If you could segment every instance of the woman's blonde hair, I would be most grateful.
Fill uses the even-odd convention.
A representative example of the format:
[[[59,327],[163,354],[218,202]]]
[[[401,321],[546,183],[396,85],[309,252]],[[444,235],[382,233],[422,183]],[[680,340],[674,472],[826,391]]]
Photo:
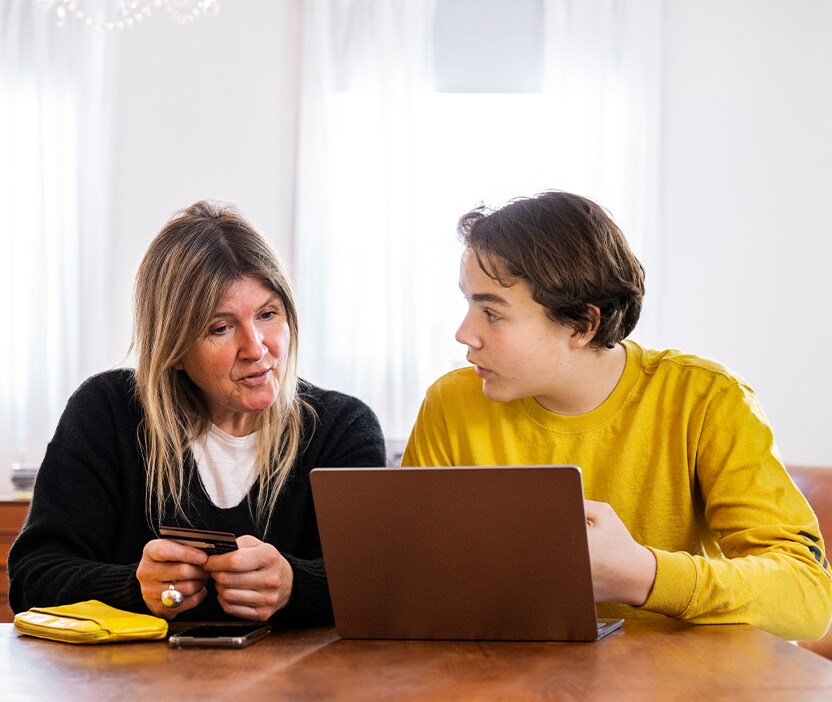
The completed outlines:
[[[304,410],[314,415],[312,408],[299,397],[297,369],[298,329],[297,312],[290,283],[282,263],[271,246],[234,207],[210,201],[200,201],[175,214],[151,243],[139,267],[134,289],[134,329],[131,347],[136,353],[136,393],[145,415],[138,436],[147,471],[146,503],[148,518],[159,522],[169,499],[176,513],[185,518],[185,454],[194,440],[210,429],[209,411],[200,390],[177,365],[193,343],[205,333],[214,312],[231,284],[245,277],[255,277],[282,299],[291,333],[285,373],[275,404],[255,416],[254,430],[258,432],[257,456],[258,496],[252,512],[264,536],[275,504],[301,447]]]

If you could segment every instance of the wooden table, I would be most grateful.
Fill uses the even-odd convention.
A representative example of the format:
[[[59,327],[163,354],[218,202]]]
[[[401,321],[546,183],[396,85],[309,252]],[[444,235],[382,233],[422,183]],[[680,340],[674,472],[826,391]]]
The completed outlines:
[[[787,702],[832,700],[832,662],[749,626],[687,626],[664,620],[654,623],[627,622],[623,629],[596,643],[572,644],[567,643],[382,641],[341,640],[331,628],[279,632],[245,650],[171,650],[164,641],[85,646],[72,645],[18,636],[10,624],[0,624],[0,698],[5,702],[32,700],[142,700],[188,702],[279,700],[531,700],[692,700],[704,702],[749,700]]]

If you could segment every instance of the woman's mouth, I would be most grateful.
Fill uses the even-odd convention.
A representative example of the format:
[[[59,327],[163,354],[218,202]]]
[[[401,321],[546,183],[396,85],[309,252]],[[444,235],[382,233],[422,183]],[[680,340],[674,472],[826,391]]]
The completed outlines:
[[[269,381],[270,374],[272,369],[271,368],[267,368],[261,371],[241,377],[238,382],[250,386],[256,387],[264,384]]]

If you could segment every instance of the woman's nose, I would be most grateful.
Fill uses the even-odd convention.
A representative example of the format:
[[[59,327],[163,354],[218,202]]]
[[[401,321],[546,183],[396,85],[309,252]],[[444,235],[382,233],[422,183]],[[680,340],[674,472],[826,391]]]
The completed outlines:
[[[249,325],[243,328],[242,337],[240,341],[239,354],[246,359],[260,360],[266,352],[266,347],[263,341],[263,335],[255,325]]]

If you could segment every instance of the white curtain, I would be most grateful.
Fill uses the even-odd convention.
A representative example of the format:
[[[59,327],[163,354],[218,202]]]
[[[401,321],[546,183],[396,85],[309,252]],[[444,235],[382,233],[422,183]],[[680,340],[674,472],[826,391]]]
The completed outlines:
[[[570,190],[594,198],[612,212],[648,269],[649,300],[659,298],[655,265],[661,90],[661,0],[542,0],[544,81],[542,92],[531,94],[441,94],[431,91],[434,0],[308,0],[306,7],[300,123],[298,195],[296,214],[296,278],[301,316],[301,374],[311,380],[360,396],[376,410],[388,437],[406,438],[427,385],[442,373],[465,364],[464,349],[452,338],[465,309],[457,285],[460,248],[455,236],[455,223],[462,214],[482,201],[496,207],[509,198],[550,189]],[[464,36],[486,21],[473,0],[460,28],[460,60],[464,60]],[[658,317],[647,310],[638,331],[643,340]]]
[[[553,161],[561,165],[563,187],[594,198],[612,213],[647,270],[647,291],[645,309],[635,335],[650,344],[661,332],[661,249],[658,229],[661,122],[662,40],[663,0],[544,0],[544,91],[550,100],[551,118],[550,154]]]
[[[105,108],[114,40],[69,18],[63,28],[56,27],[54,16],[33,0],[4,0],[0,5],[0,212],[4,213],[0,236],[0,297],[6,317],[0,344],[0,493],[12,462],[38,463],[69,395],[84,377],[103,368],[104,358],[111,358],[106,331],[109,200],[109,122]]]
[[[295,263],[301,330],[300,374],[312,381],[360,396],[377,411],[388,436],[405,437],[413,417],[412,400],[424,391],[419,379],[431,350],[426,333],[429,323],[416,302],[419,279],[428,253],[422,248],[418,212],[424,205],[419,198],[415,169],[424,128],[420,117],[431,82],[431,34],[434,0],[309,0],[305,4],[297,191]]]

